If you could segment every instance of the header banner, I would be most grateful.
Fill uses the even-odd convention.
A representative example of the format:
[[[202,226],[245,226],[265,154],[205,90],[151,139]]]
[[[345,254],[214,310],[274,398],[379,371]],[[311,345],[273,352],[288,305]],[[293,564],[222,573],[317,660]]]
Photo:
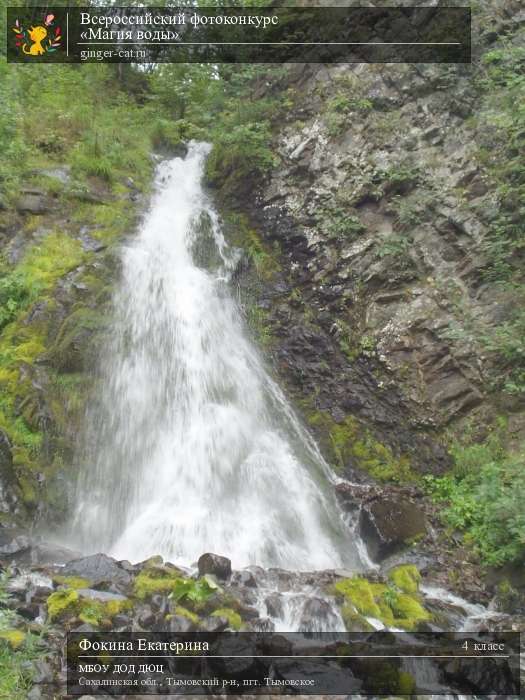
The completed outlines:
[[[324,7],[305,8],[285,7],[245,8],[239,7],[183,8],[92,7],[80,8],[47,6],[28,8],[8,8],[7,36],[7,57],[9,62],[92,63],[371,63],[469,63],[471,59],[471,9],[464,7],[368,8]]]

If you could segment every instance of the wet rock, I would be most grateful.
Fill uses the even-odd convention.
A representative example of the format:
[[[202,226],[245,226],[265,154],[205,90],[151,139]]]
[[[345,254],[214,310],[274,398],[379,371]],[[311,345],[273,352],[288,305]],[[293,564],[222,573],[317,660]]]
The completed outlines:
[[[258,619],[251,621],[249,625],[249,628],[254,631],[261,632],[273,632],[275,629],[275,625],[270,618],[258,618]]]
[[[0,531],[0,558],[11,558],[15,555],[18,555],[29,550],[31,546],[31,540],[25,535],[13,530],[2,528]]]
[[[321,631],[331,627],[331,623],[337,619],[331,605],[328,601],[315,597],[308,599],[303,607],[299,625],[299,629],[306,632]]]
[[[62,571],[63,575],[68,576],[73,575],[88,579],[94,585],[99,585],[103,583],[113,583],[120,586],[126,587],[131,583],[132,579],[131,575],[126,571],[112,558],[100,553],[76,560],[72,561],[65,565]]]
[[[265,599],[266,611],[269,616],[275,618],[281,618],[283,614],[283,606],[282,597],[277,594],[272,594]]]
[[[47,542],[39,542],[32,547],[31,552],[31,563],[41,565],[51,564],[52,565],[62,565],[74,560],[79,559],[80,553],[62,546]]]
[[[198,559],[198,567],[199,575],[211,574],[220,579],[226,579],[230,577],[232,572],[231,561],[225,557],[211,553],[205,553]]]
[[[369,554],[374,561],[380,561],[404,547],[413,540],[425,535],[427,530],[425,515],[412,501],[391,497],[365,504],[360,513],[359,526],[359,532],[367,546]]]
[[[468,616],[468,614],[461,606],[442,600],[435,598],[425,598],[425,606],[432,614],[435,621],[441,629],[450,630],[460,629],[462,625]]]
[[[253,588],[257,587],[257,583],[256,578],[252,572],[247,570],[233,572],[232,576],[231,583],[236,585],[240,587],[248,587]]]

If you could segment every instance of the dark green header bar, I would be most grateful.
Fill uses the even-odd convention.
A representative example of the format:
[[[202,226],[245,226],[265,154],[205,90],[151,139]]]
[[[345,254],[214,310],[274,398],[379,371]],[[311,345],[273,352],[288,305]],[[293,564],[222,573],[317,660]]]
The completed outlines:
[[[424,7],[412,8],[290,8],[286,7],[250,8],[167,8],[105,7],[68,8],[47,6],[34,8],[8,8],[7,61],[30,63],[48,62],[185,63],[385,63],[389,62],[448,63],[469,63],[471,56],[471,20],[469,8]]]

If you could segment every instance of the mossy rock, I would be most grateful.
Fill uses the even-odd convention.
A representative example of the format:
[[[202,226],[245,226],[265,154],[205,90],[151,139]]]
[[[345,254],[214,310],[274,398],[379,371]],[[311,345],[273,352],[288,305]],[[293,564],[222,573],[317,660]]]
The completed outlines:
[[[82,595],[82,591],[71,588],[63,588],[50,595],[47,600],[47,608],[50,621],[55,622],[77,617],[83,622],[96,627],[101,626],[110,626],[111,619],[117,615],[132,608],[132,601],[126,599],[100,600]]]
[[[175,569],[171,570],[163,566],[153,565],[143,569],[134,580],[134,594],[138,599],[142,600],[156,594],[168,594],[172,592],[176,584],[181,578],[180,570]]]
[[[357,611],[362,615],[380,619],[381,613],[380,609],[375,600],[371,583],[365,579],[358,577],[350,579],[345,579],[336,583],[334,588],[336,593],[340,594],[347,600],[351,602]]]
[[[419,624],[432,619],[431,613],[424,608],[417,593],[406,593],[382,583],[371,582],[361,577],[354,577],[337,581],[331,590],[341,602],[341,614],[349,632],[349,628],[367,621],[363,618],[370,617],[379,620],[388,628],[399,628],[409,631],[415,630]]]
[[[408,631],[416,630],[418,623],[428,621],[433,618],[430,613],[424,608],[416,596],[403,593],[399,593],[395,597],[391,605],[395,617],[394,624]]]
[[[174,610],[174,614],[180,616],[184,617],[194,624],[194,625],[198,625],[200,620],[199,616],[195,612],[191,611],[186,608],[182,606],[176,606]]]
[[[47,600],[47,607],[49,619],[52,621],[58,621],[67,617],[71,617],[77,614],[80,599],[76,590],[68,588],[56,591],[49,596]]]
[[[115,616],[132,608],[132,602],[128,600],[117,600],[101,601],[90,599],[84,599],[81,597],[78,616],[81,621],[95,627],[105,627],[109,629],[111,626],[111,621]]]
[[[47,356],[53,367],[62,372],[69,373],[83,372],[93,359],[95,352],[95,344],[92,337],[106,328],[107,320],[103,314],[89,308],[83,307],[76,310],[63,321],[54,344],[50,350]]]
[[[237,631],[241,629],[243,625],[242,619],[240,615],[232,609],[226,607],[224,608],[220,608],[211,613],[211,616],[225,618],[228,622],[229,627]]]
[[[397,588],[406,593],[413,594],[418,592],[421,579],[421,574],[415,565],[411,564],[407,564],[396,567],[388,572],[388,578]]]
[[[410,483],[417,481],[417,475],[412,471],[410,459],[405,455],[396,456],[390,447],[382,443],[354,417],[349,415],[341,422],[336,422],[327,411],[311,410],[311,406],[306,405],[305,409],[307,422],[319,432],[319,437],[336,472],[343,473],[348,466],[359,469],[367,473],[376,480],[381,482]]]
[[[91,584],[90,580],[77,576],[67,576],[55,575],[52,580],[56,584],[67,588],[76,590],[81,589],[89,588]]]
[[[5,630],[0,632],[0,639],[5,640],[14,650],[18,649],[22,646],[26,639],[26,633],[20,630],[11,629],[13,630]]]

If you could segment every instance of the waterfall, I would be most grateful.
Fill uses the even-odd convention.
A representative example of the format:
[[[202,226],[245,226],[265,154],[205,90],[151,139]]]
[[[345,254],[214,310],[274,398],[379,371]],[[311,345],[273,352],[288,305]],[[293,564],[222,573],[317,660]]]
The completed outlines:
[[[327,465],[269,373],[245,329],[241,310],[228,285],[240,252],[228,246],[222,234],[219,219],[201,183],[208,144],[192,143],[187,157],[170,159],[158,165],[155,194],[138,234],[122,249],[122,275],[114,297],[114,323],[108,345],[101,349],[101,394],[89,410],[71,531],[84,551],[105,551],[118,558],[137,561],[158,553],[176,563],[191,565],[206,550],[229,556],[236,567],[254,564],[300,570],[346,567],[362,569],[357,547],[336,502]]]

